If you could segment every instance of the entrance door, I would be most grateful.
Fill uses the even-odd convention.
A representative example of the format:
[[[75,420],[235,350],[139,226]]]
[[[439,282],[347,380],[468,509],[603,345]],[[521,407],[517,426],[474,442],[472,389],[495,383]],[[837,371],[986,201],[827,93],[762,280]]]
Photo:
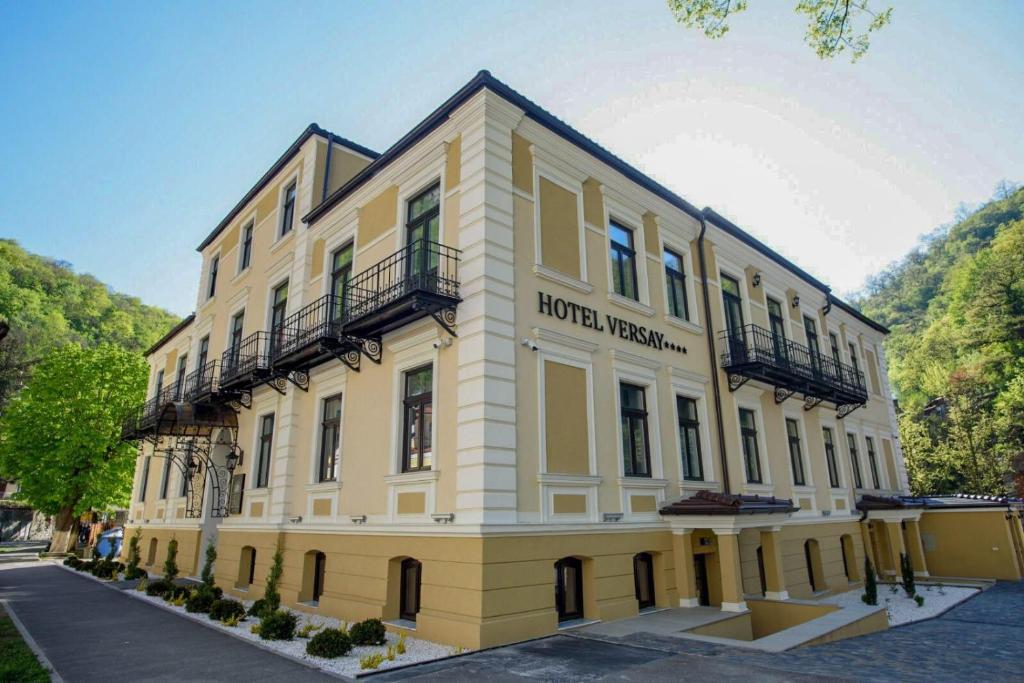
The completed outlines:
[[[556,604],[559,622],[563,622],[583,618],[582,565],[579,559],[569,557],[555,562]]]
[[[634,575],[636,596],[640,610],[655,607],[654,577],[653,570],[653,561],[652,556],[648,553],[639,553],[634,558]]]
[[[698,602],[700,606],[710,606],[710,602],[706,561],[706,556],[703,554],[694,555],[695,580]]]

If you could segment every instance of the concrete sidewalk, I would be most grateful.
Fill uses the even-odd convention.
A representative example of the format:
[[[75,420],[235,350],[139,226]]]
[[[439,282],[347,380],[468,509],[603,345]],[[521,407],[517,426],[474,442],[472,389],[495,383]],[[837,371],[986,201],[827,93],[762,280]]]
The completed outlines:
[[[143,681],[329,681],[336,679],[165,611],[52,565],[42,564],[33,567],[0,569],[0,599],[5,599],[60,675],[67,683],[120,680]]]

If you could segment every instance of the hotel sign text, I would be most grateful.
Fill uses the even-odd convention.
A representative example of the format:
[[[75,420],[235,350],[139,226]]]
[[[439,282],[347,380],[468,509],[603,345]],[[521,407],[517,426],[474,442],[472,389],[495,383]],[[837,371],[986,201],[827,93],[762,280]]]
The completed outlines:
[[[610,314],[601,315],[597,310],[577,303],[542,292],[538,292],[538,312],[565,321],[601,332],[605,332],[640,345],[659,350],[669,350],[686,354],[686,349],[670,340],[662,333],[647,327],[630,322]]]

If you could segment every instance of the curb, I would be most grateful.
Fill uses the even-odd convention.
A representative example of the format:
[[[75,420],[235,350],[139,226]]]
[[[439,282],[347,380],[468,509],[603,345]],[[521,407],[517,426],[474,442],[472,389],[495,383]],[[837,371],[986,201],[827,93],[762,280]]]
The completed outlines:
[[[0,604],[29,648],[37,658],[42,666],[47,669],[52,683],[64,683],[64,679],[57,673],[56,669],[47,657],[41,648],[18,617],[8,600],[0,599]]]

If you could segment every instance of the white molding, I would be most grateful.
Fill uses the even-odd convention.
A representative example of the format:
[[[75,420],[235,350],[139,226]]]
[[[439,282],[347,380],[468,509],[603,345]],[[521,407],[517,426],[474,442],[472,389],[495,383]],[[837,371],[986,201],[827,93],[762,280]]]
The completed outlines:
[[[594,288],[592,284],[583,281],[572,277],[550,268],[538,262],[532,266],[532,271],[534,275],[538,277],[586,294],[592,293]]]
[[[546,328],[534,327],[532,331],[534,338],[539,341],[543,341],[554,345],[582,351],[589,354],[595,353],[599,350],[600,346],[593,342],[588,341],[584,339]],[[564,349],[550,348],[544,348],[540,350],[555,354],[564,353]]]

